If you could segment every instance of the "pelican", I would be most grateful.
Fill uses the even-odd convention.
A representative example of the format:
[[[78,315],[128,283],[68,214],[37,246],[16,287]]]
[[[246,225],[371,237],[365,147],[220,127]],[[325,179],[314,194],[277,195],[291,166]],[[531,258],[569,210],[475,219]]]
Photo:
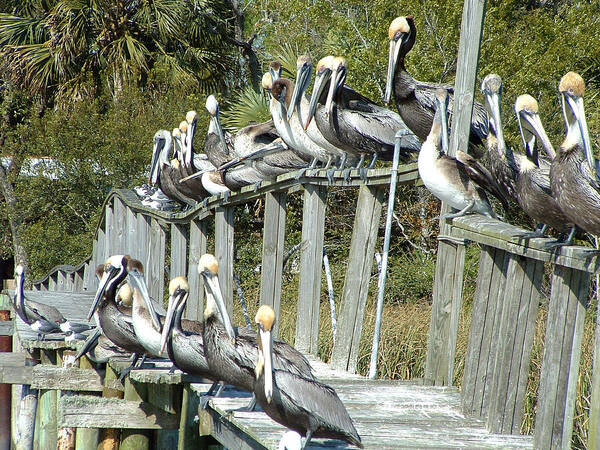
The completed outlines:
[[[345,82],[347,70],[345,58],[328,56],[320,60],[317,66],[317,73],[314,87],[304,127],[309,127],[313,116],[319,129],[330,143],[349,152],[358,153],[361,157],[358,167],[362,165],[365,155],[369,155],[371,159],[370,169],[379,157],[385,160],[391,160],[393,156],[396,132],[402,129],[406,129],[408,133],[402,140],[401,152],[405,158],[411,154],[419,151],[421,144],[414,134],[410,132],[398,114],[375,104],[367,98],[346,87]],[[324,104],[316,114],[318,102]],[[327,94],[324,89],[328,86]]]
[[[180,178],[180,174],[176,174],[179,170],[180,163],[175,159],[170,162],[169,158],[172,148],[172,138],[170,133],[166,130],[158,130],[154,136],[154,145],[149,182],[152,184],[157,184],[162,191],[170,198],[185,205],[194,205],[194,201],[188,197],[182,194],[174,180]]]
[[[275,421],[307,437],[302,448],[307,447],[312,437],[340,439],[362,448],[361,440],[349,415],[334,389],[314,379],[309,379],[299,374],[274,367],[273,360],[271,332],[276,314],[270,306],[262,305],[256,314],[255,321],[258,325],[258,350],[259,354],[255,369],[256,379],[254,391],[257,401],[265,413]]]
[[[592,153],[591,143],[586,121],[583,103],[583,98],[585,91],[585,84],[583,79],[578,73],[570,72],[563,76],[559,84],[559,90],[562,101],[563,114],[567,127],[567,134],[554,159],[551,166],[550,175],[552,194],[561,209],[568,219],[584,230],[596,236],[600,235],[600,187],[595,173],[595,163]]]
[[[549,165],[544,164],[544,160],[538,157],[538,152],[535,146],[536,139],[540,141],[548,156],[553,160],[555,153],[538,116],[538,103],[532,96],[524,94],[518,97],[514,107],[527,158],[522,157],[519,163],[519,171],[516,189],[517,199],[520,206],[532,219],[541,224],[531,236],[536,237],[542,236],[547,224],[561,233],[574,232],[574,226],[567,218],[552,195],[549,174]],[[558,241],[551,246],[561,245],[562,241]],[[569,242],[572,237],[565,239]]]
[[[98,364],[106,363],[109,358],[119,356],[130,356],[130,352],[128,352],[112,342],[102,334],[102,330],[98,326],[86,339],[84,343],[75,356],[74,361],[78,360],[82,355],[87,355],[89,359]]]
[[[393,91],[397,107],[401,117],[410,130],[421,140],[425,140],[431,128],[435,109],[435,90],[440,88],[445,89],[450,97],[448,111],[452,113],[452,103],[453,87],[448,85],[428,83],[415,80],[406,70],[404,62],[405,57],[412,48],[416,38],[416,29],[413,17],[398,17],[391,22],[388,30],[390,42],[386,90],[384,100],[388,105]],[[481,153],[477,150],[481,145],[488,132],[488,119],[484,107],[476,101],[473,107],[469,150],[474,150],[476,154]]]
[[[448,100],[448,95],[446,89],[437,89],[435,98],[437,108],[431,130],[419,153],[418,162],[419,175],[428,189],[437,197],[459,211],[453,214],[446,214],[442,218],[453,218],[462,216],[470,212],[476,212],[490,217],[497,218],[488,200],[486,191],[497,197],[502,203],[505,209],[508,207],[507,202],[496,183],[488,171],[473,158],[462,151],[458,151],[455,158],[447,156],[448,141],[446,107]],[[440,142],[443,152],[440,154]]]
[[[235,330],[232,325],[225,306],[217,276],[218,264],[215,257],[209,254],[204,254],[200,259],[198,266],[198,271],[203,277],[207,291],[206,306],[204,314],[205,321],[203,335],[206,359],[209,367],[215,378],[249,392],[254,391],[254,369],[258,356],[258,351],[255,336],[239,329]],[[314,378],[311,365],[302,354],[284,342],[276,341],[274,347],[274,354],[273,363],[275,368],[298,374],[310,379]]]
[[[193,144],[197,122],[197,113],[194,111],[189,111],[186,115],[186,120],[181,122],[179,128],[173,130],[173,137],[177,136],[176,141],[179,141],[182,149],[181,153],[180,162],[182,165],[185,178],[199,171],[216,170],[215,166],[207,159],[207,155],[194,155]],[[190,197],[197,200],[201,200],[210,195],[204,187],[200,179],[188,179],[184,182],[181,178],[178,183],[181,190],[185,193],[190,192]]]
[[[25,298],[24,291],[25,271],[24,266],[19,264],[15,270],[16,289],[13,304],[15,311],[19,316],[31,329],[37,333],[39,340],[44,334],[57,333],[73,333],[79,334],[92,328],[88,325],[73,322],[67,320],[58,309],[52,306],[30,300]]]

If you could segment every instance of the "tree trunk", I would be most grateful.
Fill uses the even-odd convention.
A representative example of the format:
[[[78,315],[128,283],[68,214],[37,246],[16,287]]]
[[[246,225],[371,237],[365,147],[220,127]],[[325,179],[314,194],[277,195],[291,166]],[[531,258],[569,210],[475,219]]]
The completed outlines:
[[[235,31],[234,29],[235,38],[230,40],[237,46],[240,47],[241,52],[246,61],[246,64],[240,64],[240,70],[243,75],[245,71],[248,78],[251,82],[253,88],[256,92],[260,92],[261,80],[262,76],[260,63],[256,54],[252,48],[252,43],[255,37],[255,35],[251,37],[248,41],[245,41],[244,36],[244,14],[242,9],[241,0],[230,0],[230,3],[235,16]]]
[[[7,214],[12,236],[15,265],[20,263],[26,267],[28,259],[26,250],[22,242],[20,233],[23,220],[17,208],[18,202],[13,186],[8,177],[7,169],[0,163],[0,189],[5,199]]]

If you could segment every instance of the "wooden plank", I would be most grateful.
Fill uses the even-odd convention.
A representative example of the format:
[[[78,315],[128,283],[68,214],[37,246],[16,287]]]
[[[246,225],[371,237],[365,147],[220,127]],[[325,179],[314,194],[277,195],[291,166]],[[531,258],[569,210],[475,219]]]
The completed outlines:
[[[373,187],[365,185],[359,189],[358,198],[346,273],[338,319],[338,327],[331,358],[332,367],[354,373],[357,365],[359,348],[362,331],[363,318],[368,294],[373,262],[373,256],[378,233],[384,191],[379,187]]]
[[[80,292],[84,290],[85,271],[86,271],[89,265],[90,264],[86,264],[73,274],[73,281],[72,292]]]
[[[128,424],[135,411],[142,409],[145,403],[145,408],[149,408],[155,416],[150,422],[143,426],[136,426],[135,430],[127,429],[123,429],[121,439],[120,450],[144,450],[150,448],[150,442],[152,438],[152,434],[144,429],[145,428],[157,424],[158,415],[164,413],[151,405],[145,402],[147,398],[147,390],[148,386],[144,384],[134,383],[127,377],[125,383],[124,399],[129,406],[130,413],[125,415],[119,414],[127,419]],[[126,428],[126,426],[114,425],[113,418],[111,418],[110,426],[115,426],[121,428]],[[146,411],[140,419],[145,421],[149,415]],[[105,400],[114,402],[114,400],[105,399]]]
[[[224,300],[225,300],[228,313],[233,318],[233,275],[234,243],[234,209],[230,206],[225,207],[218,207],[215,211],[215,253],[219,266],[218,274]]]
[[[585,311],[588,300],[589,277],[588,273],[555,265],[552,281],[552,288],[547,320],[545,344],[538,394],[538,406],[536,415],[534,445],[538,448],[570,448],[577,380]]]
[[[156,448],[174,449],[178,447],[178,441],[180,417],[179,415],[182,398],[182,391],[180,385],[157,384],[148,389],[148,401],[159,410],[178,417],[177,425],[171,429],[157,431],[155,441]]]
[[[265,194],[265,203],[261,275],[260,304],[266,304],[271,306],[275,310],[276,318],[273,334],[274,338],[278,336],[280,304],[281,298],[282,275],[283,267],[285,234],[286,214],[286,204],[287,194],[284,192],[274,192]]]
[[[100,429],[94,428],[78,428],[76,431],[75,448],[76,450],[95,449],[97,448],[100,438]],[[93,370],[94,367],[86,356],[79,359],[80,368],[83,369]]]
[[[101,392],[103,389],[103,378],[102,373],[92,369],[54,367],[50,367],[43,365],[38,365],[33,368],[31,384],[32,388],[83,391],[96,391]]]
[[[149,259],[148,264],[145,268],[145,276],[150,296],[154,298],[159,304],[163,305],[163,296],[165,279],[165,274],[164,270],[165,264],[165,243],[166,237],[165,232],[159,223],[156,219],[152,219],[151,222],[148,252]]]
[[[187,272],[187,250],[188,244],[187,231],[187,227],[183,225],[172,223],[170,229],[171,236],[170,237],[171,262],[170,271],[170,279],[179,276],[186,276]]]
[[[249,450],[268,449],[261,441],[262,440],[247,429],[242,429],[231,421],[222,419],[220,412],[216,411],[212,408],[208,408],[204,410],[198,409],[200,435],[210,435],[213,437],[226,448],[240,450]]]
[[[200,448],[204,440],[199,436],[198,427],[195,421],[199,406],[199,395],[191,388],[189,384],[184,384],[183,389],[179,430],[177,450],[185,450],[191,448]]]
[[[173,414],[169,414],[149,403],[141,401],[116,399],[86,395],[62,397],[59,405],[58,424],[63,427],[104,428],[114,427],[126,430],[121,448],[131,448],[131,439],[138,430],[169,429],[177,429],[179,416]],[[147,430],[138,434],[149,435]]]
[[[133,254],[137,255],[137,259],[142,262],[145,270],[150,266],[150,258],[152,257],[149,250],[149,245],[143,245],[143,243],[149,243],[151,232],[151,218],[138,212],[136,220],[136,242],[131,249]],[[148,272],[145,275],[146,282],[148,282]]]
[[[438,247],[438,259],[436,265],[436,275],[434,283],[431,319],[428,339],[424,381],[429,384],[440,385],[450,385],[453,381],[454,360],[458,326],[458,317],[462,301],[462,286],[465,251],[463,244],[440,240]]]
[[[34,450],[48,450],[56,448],[57,436],[57,423],[56,419],[57,397],[56,391],[52,390],[40,389],[36,418],[34,442]],[[41,350],[41,364],[56,365],[56,351],[48,350]]]
[[[196,320],[203,320],[203,309],[204,291],[202,278],[198,273],[198,263],[201,256],[207,252],[207,238],[206,223],[203,221],[192,220],[190,223],[190,230],[188,272],[188,281],[190,289],[189,296],[184,314],[185,318]]]
[[[322,253],[324,237],[325,213],[327,194],[327,188],[310,184],[305,186],[303,201],[302,241],[303,245],[301,252],[301,262],[298,299],[295,346],[300,352],[317,355],[318,350],[319,308],[320,304],[322,269]]]
[[[105,242],[106,238],[106,235],[103,229],[98,228],[97,233],[97,238],[96,236],[97,241],[96,245],[98,249],[93,269],[95,269],[100,264],[104,264],[108,256],[111,256],[106,254],[106,246]],[[94,278],[96,277],[94,273]],[[96,285],[97,287],[97,282]]]
[[[105,231],[104,252],[105,258],[117,253],[115,253],[115,226],[113,220],[113,201],[110,201],[105,204],[105,224],[104,233]]]
[[[118,380],[118,376],[109,364],[106,364],[106,373],[104,383],[104,389],[102,394],[102,398],[122,399],[124,394],[123,390],[123,386]],[[106,428],[101,431],[99,447],[97,448],[104,450],[117,450],[119,447],[119,436],[120,430],[116,428]]]
[[[535,330],[544,267],[542,262],[527,259],[511,254],[507,272],[507,280],[510,280],[505,289],[500,326],[493,382],[491,387],[488,429],[496,433],[519,434],[523,415],[524,402],[529,370],[529,363]]]
[[[129,248],[127,244],[127,238],[128,232],[126,223],[127,217],[125,205],[121,199],[117,197],[114,197],[113,220],[113,228],[112,232],[114,236],[112,240],[114,247],[112,251],[113,254],[126,254],[129,252]]]
[[[15,324],[14,326],[14,321],[10,320],[8,321],[0,321],[0,336],[12,336],[14,332]]]
[[[129,254],[133,257],[142,261],[138,252],[137,246],[138,241],[137,230],[137,216],[135,212],[129,207],[125,205],[126,213],[126,231],[125,240],[126,244],[125,249],[125,253]]]
[[[47,289],[50,291],[56,291],[57,289],[57,274],[53,274],[48,277],[48,285]]]
[[[592,396],[590,404],[588,441],[588,448],[594,450],[600,450],[600,301],[597,305],[595,328],[594,349],[594,354],[591,386]]]
[[[59,270],[56,275],[56,283],[55,290],[60,291],[62,291],[66,290],[66,278],[67,276],[65,272],[61,270]]]

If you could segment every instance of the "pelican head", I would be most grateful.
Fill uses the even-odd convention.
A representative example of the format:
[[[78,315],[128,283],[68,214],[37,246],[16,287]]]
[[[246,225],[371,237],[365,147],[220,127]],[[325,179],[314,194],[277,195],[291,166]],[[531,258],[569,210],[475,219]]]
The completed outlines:
[[[23,278],[25,270],[23,265],[22,264],[18,264],[15,268],[15,278]]]
[[[446,155],[448,151],[449,145],[447,114],[449,99],[447,90],[443,88],[438,88],[435,92],[435,96],[436,112],[434,118],[434,123],[432,126],[432,132],[438,122],[440,125],[440,135],[442,151]]]
[[[259,332],[259,338],[258,342],[259,350],[259,357],[256,368],[256,376],[260,376],[261,371],[264,370],[264,384],[265,396],[269,404],[272,400],[273,392],[272,337],[272,330],[275,319],[275,312],[269,305],[261,305],[256,314],[254,322],[258,324]]]
[[[235,342],[235,332],[232,325],[226,308],[218,278],[218,272],[219,266],[216,257],[211,254],[203,254],[198,263],[198,272],[204,279],[207,296],[206,307],[204,313],[205,320],[219,313],[222,322],[231,340]]]
[[[281,64],[280,62],[275,60],[276,61],[272,61],[269,65],[269,73],[271,74],[273,82],[280,78],[281,78],[282,68]]]
[[[297,68],[296,83],[291,98],[290,107],[287,112],[287,118],[290,119],[297,106],[301,99],[302,94],[306,91],[310,82],[312,75],[312,60],[309,55],[301,55],[297,61]]]
[[[273,82],[271,90],[271,96],[278,102],[277,105],[280,111],[281,117],[287,117],[287,110],[291,108],[291,104],[290,104],[292,92],[291,81],[283,78],[279,78]]]
[[[187,145],[186,162],[189,166],[191,163],[193,151],[193,142],[195,134],[197,123],[197,115],[196,111],[192,110],[186,113],[187,130]]]
[[[320,98],[325,88],[332,77],[333,69],[335,66],[335,56],[329,55],[319,60],[316,67],[316,72],[315,81],[308,110],[307,118],[303,128],[307,129],[315,113],[317,105],[319,101],[324,104],[327,102]]]
[[[182,120],[179,125],[179,129],[182,135],[187,133],[188,129],[188,123],[186,120]]]
[[[186,113],[186,119],[187,123],[191,125],[193,123],[196,121],[197,121],[197,113],[195,110],[191,110]]]
[[[335,57],[330,61],[332,71],[330,85],[328,94],[325,105],[326,110],[327,114],[331,114],[333,105],[333,99],[335,98],[336,94],[343,86],[345,82],[347,70],[347,66],[345,58],[341,57]]]
[[[390,42],[389,47],[388,67],[386,85],[386,90],[384,100],[385,104],[389,104],[392,91],[393,80],[396,70],[398,62],[403,61],[404,57],[411,49],[414,43],[416,36],[416,28],[414,24],[414,20],[412,16],[401,17],[394,18],[389,27],[388,32]]]
[[[128,263],[130,258],[129,255],[113,255],[107,259],[105,263],[102,267],[102,273],[96,294],[87,318],[90,320],[98,306],[101,298],[106,291],[110,292],[114,292],[116,288],[125,277]]]
[[[170,154],[172,147],[172,141],[171,136],[167,130],[158,130],[154,136],[153,153],[151,161],[150,176],[148,181],[153,185],[157,183],[161,166],[168,164]]]
[[[209,126],[208,130],[208,134],[215,134],[218,136],[221,143],[224,149],[226,154],[229,153],[224,133],[222,127],[220,123],[219,114],[219,105],[217,100],[214,95],[208,95],[206,102],[206,107],[211,117]]]
[[[585,93],[585,83],[582,77],[578,74],[574,72],[569,72],[563,76],[559,84],[559,92],[561,93],[563,113],[567,128],[567,137],[562,147],[567,149],[572,148],[574,144],[581,144],[583,148],[584,154],[592,171],[595,171],[595,166],[592,151],[590,138],[586,120],[583,102],[583,97]]]
[[[147,285],[144,279],[144,271],[142,263],[138,260],[130,258],[127,262],[127,266],[126,268],[129,282],[133,291],[134,300],[136,295],[141,296],[141,300],[145,303],[155,328],[160,331],[161,327],[159,318],[149,294]]]
[[[127,306],[132,306],[133,292],[129,283],[125,283],[120,286],[117,292],[116,298],[122,305]]]
[[[523,94],[518,97],[515,102],[514,108],[518,123],[523,146],[529,159],[538,166],[538,153],[535,145],[537,136],[540,140],[544,148],[551,160],[554,159],[555,154],[538,114],[539,108],[537,100],[529,94]]]
[[[272,87],[273,83],[273,78],[271,73],[269,72],[265,72],[262,77],[261,84],[263,89],[267,91],[270,91]]]
[[[164,324],[161,336],[160,353],[163,353],[167,343],[167,341],[173,327],[175,316],[180,307],[183,308],[183,306],[187,300],[189,293],[189,285],[186,277],[179,276],[172,279],[169,284],[169,296],[167,313]]]
[[[481,90],[485,97],[487,110],[497,139],[498,151],[502,154],[505,150],[505,145],[501,120],[501,111],[500,98],[502,91],[502,82],[500,76],[492,73],[487,75],[483,80],[481,86]]]
[[[217,100],[215,96],[213,95],[209,95],[206,100],[206,105],[205,103],[206,108],[211,116],[217,116],[219,113],[219,105]]]

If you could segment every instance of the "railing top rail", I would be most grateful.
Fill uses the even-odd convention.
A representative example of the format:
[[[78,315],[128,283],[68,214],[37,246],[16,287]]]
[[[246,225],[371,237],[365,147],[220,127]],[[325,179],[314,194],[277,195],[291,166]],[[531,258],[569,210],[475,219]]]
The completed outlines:
[[[563,266],[591,273],[597,272],[600,268],[600,253],[593,248],[578,246],[570,246],[548,249],[543,246],[556,240],[552,238],[527,238],[522,236],[531,231],[494,219],[475,214],[454,219],[451,224],[450,236],[461,238],[507,251],[507,252],[542,261],[554,263]]]
[[[76,266],[66,264],[58,265],[54,267],[43,277],[39,279],[32,281],[33,286],[34,285],[42,284],[54,275],[59,272],[63,272],[67,274],[76,273],[83,269],[85,265],[91,257],[87,257],[83,262]]]

